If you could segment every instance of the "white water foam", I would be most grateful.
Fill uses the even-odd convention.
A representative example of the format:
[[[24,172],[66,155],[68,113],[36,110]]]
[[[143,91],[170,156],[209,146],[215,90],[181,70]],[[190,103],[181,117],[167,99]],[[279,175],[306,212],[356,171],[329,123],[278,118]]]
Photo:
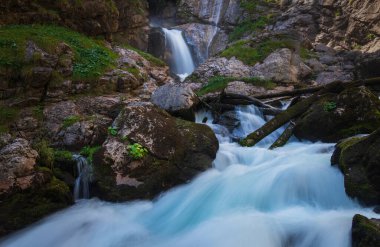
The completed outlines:
[[[359,213],[371,217],[377,216],[370,209],[362,208],[345,194],[342,175],[338,169],[330,165],[330,160],[333,150],[334,144],[292,142],[283,147],[272,150],[267,149],[268,143],[264,141],[255,147],[242,147],[230,141],[231,139],[221,126],[213,124],[211,113],[204,112],[197,115],[197,121],[207,120],[205,124],[222,133],[218,137],[221,143],[213,168],[205,172],[188,184],[171,190],[152,202],[145,201],[119,204],[106,203],[96,200],[85,200],[7,239],[0,246],[19,247],[29,246],[50,247],[82,246],[101,247],[109,246],[164,247],[207,247],[212,246],[229,247],[244,246],[271,247],[350,247],[350,232],[353,214]],[[264,123],[263,117],[254,106],[236,108],[242,125],[232,134],[242,136]],[[269,137],[272,141],[280,133],[274,133]]]

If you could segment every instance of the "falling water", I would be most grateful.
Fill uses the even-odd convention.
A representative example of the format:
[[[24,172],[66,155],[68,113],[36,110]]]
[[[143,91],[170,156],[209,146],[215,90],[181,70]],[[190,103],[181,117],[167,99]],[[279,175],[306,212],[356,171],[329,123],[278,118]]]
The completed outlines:
[[[172,70],[177,75],[183,80],[194,71],[195,67],[190,51],[182,35],[182,31],[173,29],[169,29],[163,28],[165,35],[166,45],[170,53],[169,63]]]
[[[80,155],[74,155],[74,159],[76,160],[77,169],[77,173],[78,175],[75,181],[74,192],[74,197],[75,201],[79,200],[80,199],[86,199],[90,198],[89,186],[90,182],[91,171],[91,167],[87,159],[84,157]]]
[[[59,246],[81,246],[102,247],[106,246],[163,247],[206,247],[210,246],[227,247],[246,246],[271,247],[350,247],[350,233],[353,214],[359,213],[371,218],[376,216],[370,209],[362,208],[345,194],[342,175],[338,169],[330,165],[330,160],[335,144],[291,142],[285,146],[271,151],[267,148],[270,142],[276,138],[279,133],[274,133],[256,147],[242,147],[231,141],[233,136],[243,136],[262,125],[265,121],[257,108],[250,106],[236,108],[241,124],[232,134],[223,127],[212,123],[212,115],[207,112],[198,112],[197,121],[207,119],[206,123],[217,133],[221,145],[212,169],[205,172],[188,184],[176,188],[164,194],[155,201],[140,201],[129,203],[115,204],[92,200],[81,201],[72,207],[46,219],[23,232],[12,236],[0,245],[10,247],[38,246],[42,247]]]

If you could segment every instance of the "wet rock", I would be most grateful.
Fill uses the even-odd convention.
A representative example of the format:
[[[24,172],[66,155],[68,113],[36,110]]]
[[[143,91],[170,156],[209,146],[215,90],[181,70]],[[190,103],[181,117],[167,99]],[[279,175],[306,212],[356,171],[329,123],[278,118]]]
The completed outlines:
[[[213,121],[215,122],[213,123],[221,125],[225,127],[232,133],[232,131],[238,127],[239,127],[240,123],[240,121],[235,111],[227,111],[223,113]]]
[[[183,84],[167,84],[160,87],[153,93],[151,100],[152,103],[161,108],[174,115],[190,121],[195,121],[195,114],[194,110],[196,106],[199,101],[197,97],[190,87]]]
[[[312,105],[307,112],[302,115],[297,122],[294,132],[298,138],[314,141],[336,142],[343,138],[346,138],[358,134],[370,133],[375,130],[380,126],[380,117],[379,113],[380,107],[380,100],[368,89],[363,86],[358,88],[349,88],[337,95],[332,94],[324,97]]]
[[[117,133],[110,135],[104,144],[102,149],[95,157],[94,161],[95,195],[107,200],[126,200],[140,198],[152,198],[159,193],[179,184],[186,182],[202,171],[209,168],[218,148],[218,143],[214,134],[208,126],[197,124],[174,118],[150,104],[139,103],[127,106],[115,120],[113,125]],[[140,158],[133,157],[129,145],[137,143],[146,148],[147,153]]]
[[[358,214],[354,216],[352,224],[352,246],[355,247],[375,247],[380,245],[380,220],[376,219],[369,219],[361,215]]]
[[[378,150],[380,150],[380,128],[368,136],[362,137],[354,137],[343,141],[337,144],[336,149],[332,157],[332,164],[337,164],[344,176],[345,189],[347,194],[351,197],[356,198],[362,203],[366,205],[376,205],[380,204],[380,154]]]

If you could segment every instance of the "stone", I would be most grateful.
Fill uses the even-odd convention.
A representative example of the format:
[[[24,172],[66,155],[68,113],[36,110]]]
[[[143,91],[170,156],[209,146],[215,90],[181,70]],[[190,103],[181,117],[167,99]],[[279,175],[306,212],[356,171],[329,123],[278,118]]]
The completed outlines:
[[[380,100],[368,89],[364,87],[349,88],[342,92],[338,95],[334,94],[327,95],[316,102],[298,119],[294,131],[296,137],[313,141],[336,142],[342,139],[358,134],[368,134],[380,127]]]
[[[197,97],[190,87],[182,84],[167,84],[160,87],[152,93],[151,102],[162,109],[174,115],[190,121],[195,121],[195,108],[199,102]]]
[[[380,152],[379,154],[380,146],[380,126],[379,129],[367,136],[361,137],[353,137],[342,141],[337,144],[336,149],[332,157],[332,164],[337,164],[339,168],[343,173],[346,193],[353,198],[357,198],[362,203],[368,206],[380,205]]]
[[[33,150],[27,140],[21,138],[17,138],[10,142],[6,145],[0,149],[0,197],[6,194],[10,194],[12,190],[19,188],[20,189],[26,189],[32,186],[34,177],[35,176],[34,171],[38,155],[37,151]]]
[[[379,246],[380,242],[380,220],[378,219],[369,219],[364,216],[357,214],[356,214],[353,219],[352,224],[352,247],[375,247]]]
[[[162,192],[174,186],[188,181],[201,172],[211,167],[211,163],[215,157],[218,147],[218,142],[213,132],[208,126],[194,123],[175,118],[151,104],[143,103],[134,103],[127,106],[114,121],[113,126],[117,133],[108,137],[102,148],[94,158],[94,195],[103,199],[113,201],[122,201],[134,199],[152,198]],[[147,153],[140,159],[135,159],[129,153],[129,145],[137,143],[146,149]]]

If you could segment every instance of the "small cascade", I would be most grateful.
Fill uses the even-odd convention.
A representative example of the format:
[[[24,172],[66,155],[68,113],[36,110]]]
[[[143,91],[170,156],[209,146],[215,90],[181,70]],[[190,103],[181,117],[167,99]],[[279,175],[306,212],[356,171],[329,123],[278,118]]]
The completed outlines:
[[[75,155],[73,156],[77,163],[77,173],[78,175],[75,182],[74,193],[74,197],[75,201],[79,200],[80,199],[88,199],[90,198],[89,185],[91,177],[91,173],[92,169],[90,164],[86,158],[80,155]]]
[[[182,31],[174,29],[161,28],[165,34],[166,49],[168,50],[170,54],[168,60],[170,66],[173,72],[176,74],[183,80],[194,71],[195,67],[189,48],[186,43],[182,34]]]

